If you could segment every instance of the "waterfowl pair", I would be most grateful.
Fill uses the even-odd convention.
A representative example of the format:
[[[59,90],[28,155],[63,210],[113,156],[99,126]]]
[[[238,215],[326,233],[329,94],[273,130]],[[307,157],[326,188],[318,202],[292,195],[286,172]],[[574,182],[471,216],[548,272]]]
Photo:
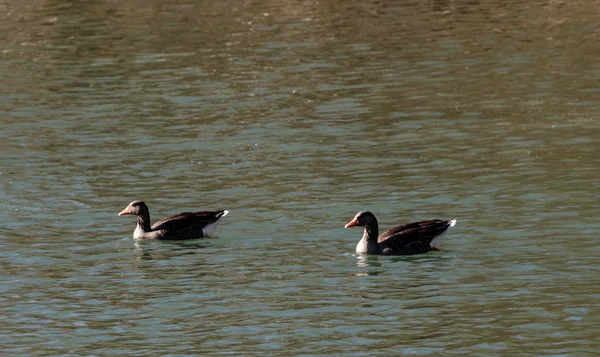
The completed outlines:
[[[426,253],[432,250],[441,250],[441,240],[447,230],[456,224],[456,220],[441,220],[437,219],[421,221],[398,226],[392,228],[379,235],[379,231],[378,222],[374,214],[368,211],[362,211],[357,213],[353,220],[346,224],[344,228],[355,227],[360,227],[364,228],[363,236],[357,245],[356,252],[362,254],[399,255],[408,255]]]
[[[418,254],[441,249],[441,239],[448,229],[456,225],[456,220],[445,221],[436,219],[416,222],[394,227],[379,235],[378,222],[373,213],[367,211],[363,211],[356,214],[353,220],[346,224],[344,228],[355,227],[364,227],[363,237],[357,245],[356,252],[363,254],[406,255]],[[230,212],[226,210],[189,212],[181,213],[164,218],[151,226],[148,206],[142,201],[133,201],[117,215],[134,215],[138,217],[138,222],[133,234],[133,239],[144,239],[177,240],[210,237],[215,230],[217,223]]]
[[[210,237],[213,233],[219,220],[226,216],[230,212],[226,210],[210,211],[186,212],[169,216],[157,222],[151,226],[149,211],[147,205],[142,201],[133,201],[124,209],[118,214],[119,216],[128,215],[133,215],[137,216],[138,220],[136,228],[133,234],[133,239],[143,239],[178,240]]]

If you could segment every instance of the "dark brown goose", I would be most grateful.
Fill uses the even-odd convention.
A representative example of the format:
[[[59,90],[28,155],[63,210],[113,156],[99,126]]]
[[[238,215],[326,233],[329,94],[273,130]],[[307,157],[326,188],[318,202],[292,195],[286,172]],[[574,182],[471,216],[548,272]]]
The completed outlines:
[[[147,205],[141,201],[133,201],[123,210],[117,215],[136,215],[138,218],[137,226],[133,234],[133,239],[150,239],[175,240],[192,239],[206,237],[210,237],[214,231],[219,220],[230,212],[226,210],[210,211],[187,212],[181,213],[167,217],[150,226],[150,217]]]
[[[441,220],[437,219],[421,221],[403,225],[397,226],[386,231],[379,236],[379,231],[378,222],[373,213],[366,211],[362,211],[357,213],[353,220],[346,224],[344,228],[355,227],[363,227],[364,231],[363,236],[356,248],[356,253],[367,254],[398,255],[408,255],[426,253],[432,250],[441,250],[441,239],[448,229],[452,227],[456,224],[456,220]]]

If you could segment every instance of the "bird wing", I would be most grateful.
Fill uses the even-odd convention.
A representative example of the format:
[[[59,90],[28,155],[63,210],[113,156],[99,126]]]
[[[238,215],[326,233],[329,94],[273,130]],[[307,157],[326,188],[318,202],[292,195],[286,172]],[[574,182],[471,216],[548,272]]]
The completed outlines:
[[[395,252],[400,252],[409,244],[416,241],[421,241],[429,244],[435,237],[445,232],[450,226],[450,221],[435,219],[433,220],[428,220],[411,223],[394,227],[382,233],[378,238],[378,243],[382,244],[383,247],[388,248]]]
[[[421,254],[426,253],[432,250],[432,248],[429,243],[421,241],[414,241],[409,243],[400,250],[399,251],[395,251],[391,248],[388,247],[383,249],[383,255],[408,255]]]
[[[206,226],[219,220],[223,216],[224,210],[218,211],[209,211],[185,212],[167,217],[157,222],[152,226],[152,230],[157,231],[162,231],[164,235],[162,239],[187,239],[200,238],[204,236],[203,229]]]

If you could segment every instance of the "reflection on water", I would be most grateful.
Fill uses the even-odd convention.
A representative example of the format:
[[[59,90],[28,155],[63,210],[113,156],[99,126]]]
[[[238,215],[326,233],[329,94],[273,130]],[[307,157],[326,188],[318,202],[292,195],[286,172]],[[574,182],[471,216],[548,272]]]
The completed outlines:
[[[380,269],[374,270],[373,268],[381,268],[382,264],[379,262],[379,258],[377,255],[373,255],[355,254],[357,261],[356,266],[360,268],[370,268],[372,269],[363,269],[356,272],[355,276],[367,276],[371,275],[375,276],[379,274],[384,271]]]
[[[371,266],[380,267],[382,263],[379,263],[379,256],[375,255],[355,254],[355,255],[357,259],[357,267],[367,267]]]
[[[10,2],[2,5],[0,28],[3,32],[0,178],[1,303],[4,320],[0,342],[7,355],[216,355],[220,354],[289,356],[310,355],[446,355],[593,356],[597,354],[598,268],[597,212],[599,131],[598,126],[597,2],[506,1],[342,2],[236,1],[194,3],[184,1],[46,3]],[[409,257],[354,256],[357,237],[343,228],[349,217],[364,209],[376,211],[383,227],[438,217],[457,218],[460,223],[445,239],[445,251]],[[130,224],[113,215],[134,198],[156,202],[157,217],[188,210],[228,208],[236,212],[219,230],[220,239],[179,242],[133,242]]]
[[[191,241],[147,241],[133,240],[134,250],[138,259],[150,260],[155,259],[161,260],[166,259],[170,256],[177,256],[189,254],[202,254],[202,249],[207,248],[207,244],[197,240]]]
[[[375,276],[385,272],[385,270],[379,269],[372,269],[375,268],[381,268],[382,264],[379,261],[379,257],[375,255],[356,254],[356,266],[360,268],[371,268],[369,269],[362,269],[358,270],[355,274],[357,276],[368,276],[370,275]]]

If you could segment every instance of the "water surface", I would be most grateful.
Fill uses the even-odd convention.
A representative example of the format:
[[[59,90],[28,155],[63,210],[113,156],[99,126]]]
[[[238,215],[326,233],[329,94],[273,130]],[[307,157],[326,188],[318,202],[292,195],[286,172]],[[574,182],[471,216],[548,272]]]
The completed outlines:
[[[595,356],[600,346],[598,267],[599,125],[598,5],[593,2],[527,2],[471,1],[371,2],[229,1],[199,4],[183,1],[10,2],[1,5],[2,50],[0,204],[2,346],[3,354],[25,356],[144,356],[148,355],[375,356]],[[353,254],[361,231],[342,228],[359,210],[369,209],[378,216],[382,228],[419,219],[458,219],[458,225],[446,236],[445,251],[412,257],[364,257]],[[225,208],[231,211],[217,230],[219,239],[182,242],[133,242],[134,219],[116,215],[133,199],[145,199],[154,220],[180,211]]]

